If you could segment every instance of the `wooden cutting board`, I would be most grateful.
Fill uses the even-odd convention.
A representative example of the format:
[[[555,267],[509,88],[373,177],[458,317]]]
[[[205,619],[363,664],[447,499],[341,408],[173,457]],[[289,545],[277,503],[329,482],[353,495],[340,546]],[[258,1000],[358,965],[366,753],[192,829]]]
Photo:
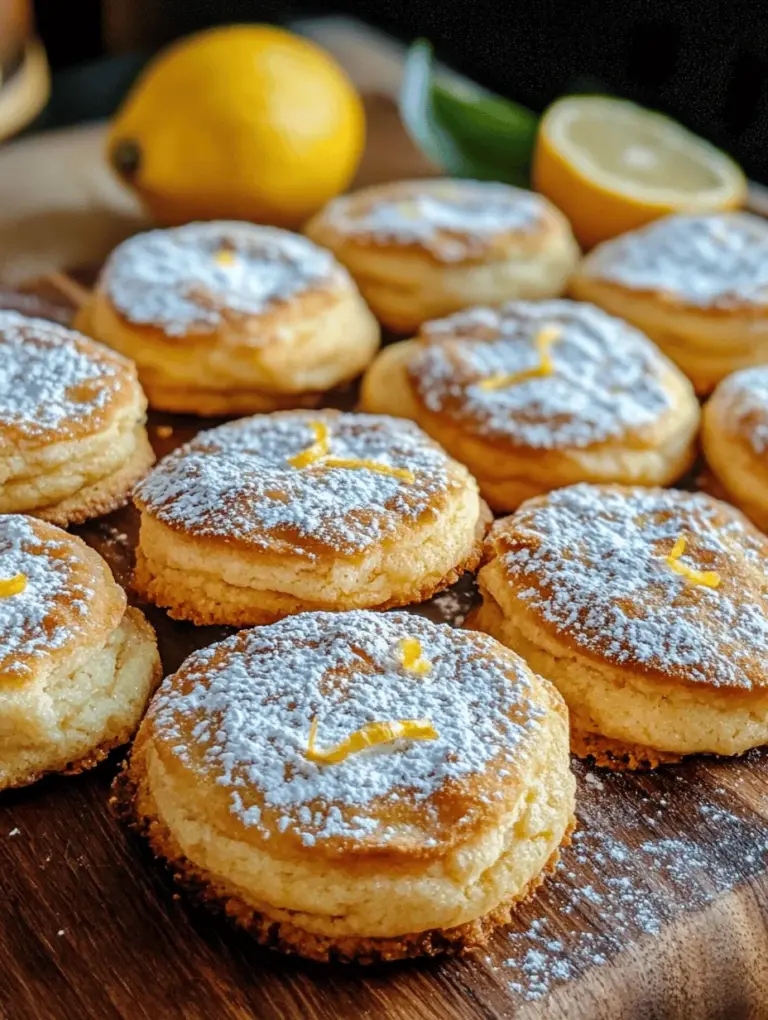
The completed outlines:
[[[620,775],[592,769],[574,760],[579,786],[579,829],[556,874],[485,948],[466,958],[363,969],[311,965],[262,951],[224,922],[187,906],[140,842],[124,832],[108,812],[107,799],[118,756],[93,772],[73,779],[54,778],[0,798],[0,1017],[4,1020],[195,1020],[390,1018],[394,1020],[458,1020],[508,1018],[582,1020],[683,1020],[768,1018],[768,753],[761,750],[729,763],[701,758],[649,774]],[[363,180],[425,172],[425,165],[407,144],[390,99],[380,91],[367,97],[371,132]],[[128,508],[78,530],[110,563],[119,582],[129,587],[138,515]],[[169,620],[162,612],[151,609],[166,672],[173,671],[190,651],[225,636],[225,628],[196,628]],[[475,599],[473,585],[466,583],[414,611],[459,625]],[[195,433],[200,421],[153,414],[149,432],[160,456]],[[59,303],[37,310],[66,319],[68,311],[55,291],[35,290]],[[80,168],[84,181],[99,178],[93,137],[87,163]],[[51,192],[41,195],[39,230],[50,228]],[[33,166],[46,162],[46,143],[36,139]],[[118,203],[118,215],[139,224],[138,212]],[[353,406],[353,392],[333,395],[337,406]],[[49,158],[61,151],[62,135],[55,136]],[[14,179],[25,172],[15,153]],[[0,306],[14,301],[6,291]]]
[[[515,1017],[578,1020],[768,1018],[768,753],[755,751],[738,761],[695,760],[650,774],[618,775],[573,763],[579,782],[579,829],[556,874],[486,948],[465,959],[396,965],[369,970],[307,964],[261,951],[247,937],[176,899],[172,883],[139,841],[122,830],[106,806],[119,755],[91,773],[73,779],[54,778],[0,798],[0,953],[0,1015],[6,1020],[223,1020],[354,1017],[429,1020]],[[119,582],[129,588],[138,514],[128,508],[76,530],[109,561]],[[172,672],[191,651],[229,634],[225,628],[198,628],[172,621],[152,607],[147,612],[157,630],[165,671]],[[435,620],[460,624],[476,595],[467,582],[414,610]],[[151,415],[150,433],[159,456],[191,437],[201,423],[168,415]],[[350,407],[352,393],[335,394],[334,405]]]

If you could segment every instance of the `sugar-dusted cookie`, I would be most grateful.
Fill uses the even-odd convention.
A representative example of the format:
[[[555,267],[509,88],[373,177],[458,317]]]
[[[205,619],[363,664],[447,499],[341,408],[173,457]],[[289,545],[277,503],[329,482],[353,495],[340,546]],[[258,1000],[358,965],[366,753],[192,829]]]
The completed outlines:
[[[569,286],[572,296],[592,302],[640,327],[686,373],[699,393],[708,394],[723,377],[738,369],[768,362],[768,220],[745,212],[669,216],[596,247],[579,266]]]
[[[522,660],[489,637],[435,625],[412,614],[307,613],[244,632],[193,655],[162,686],[150,708],[114,795],[119,808],[147,837],[153,849],[203,901],[222,909],[266,946],[320,960],[374,962],[460,951],[481,943],[540,882],[568,837],[574,813],[574,780],[569,768],[567,712],[555,688],[530,671]]]
[[[135,359],[152,407],[202,415],[232,415],[317,404],[323,392],[358,375],[367,365],[379,344],[379,328],[349,275],[330,254],[298,234],[248,223],[215,221],[144,233],[128,239],[114,251],[102,271],[91,302],[81,310],[78,323],[85,332]]]
[[[50,772],[78,772],[99,762],[112,747],[125,743],[134,732],[160,676],[160,664],[154,632],[138,610],[126,607],[126,595],[114,580],[105,561],[83,541],[46,522],[22,515],[0,515],[0,789],[25,785]]]
[[[499,183],[465,180],[414,180],[369,187],[334,200],[310,221],[305,231],[314,240],[332,250],[357,280],[361,291],[380,321],[397,332],[411,332],[426,320],[481,303],[495,304],[513,298],[547,298],[561,294],[580,254],[569,225],[560,212],[539,194]]]
[[[155,459],[145,430],[146,398],[137,379],[135,366],[122,356],[61,325],[0,310],[0,513],[25,512],[64,526],[104,514],[126,503],[132,486],[149,468]]]
[[[608,764],[629,765],[653,764],[694,753],[737,754],[768,742],[768,540],[735,509],[705,495],[680,491],[609,486],[576,485],[527,502],[516,513],[494,524],[486,543],[486,563],[478,574],[483,602],[474,624],[522,655],[533,670],[554,682],[569,705],[575,749]]]
[[[347,414],[327,410],[282,412],[245,419],[199,434],[193,441],[165,458],[133,494],[142,515],[135,582],[139,591],[175,616],[203,624],[251,625],[270,622],[288,614],[314,609],[385,608],[425,600],[477,565],[489,515],[471,475],[412,423],[382,416]]]
[[[528,497],[579,481],[655,485],[672,483],[692,465],[700,411],[689,381],[644,335],[627,323],[589,304],[563,300],[535,302],[510,302],[497,308],[479,307],[424,324],[416,338],[384,348],[364,377],[361,400],[363,409],[411,418],[473,472],[487,501],[497,511],[513,510]]]

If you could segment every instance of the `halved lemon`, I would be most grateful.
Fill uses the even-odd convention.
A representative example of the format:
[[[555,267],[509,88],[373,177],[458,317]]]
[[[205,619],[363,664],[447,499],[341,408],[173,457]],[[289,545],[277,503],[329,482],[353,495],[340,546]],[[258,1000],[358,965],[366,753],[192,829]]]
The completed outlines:
[[[559,207],[570,220],[580,244],[589,247],[672,212],[706,212],[742,206],[746,196],[747,182],[739,166],[729,156],[667,117],[627,101],[598,96],[572,96],[557,101],[544,113],[539,127],[533,165],[533,185]]]

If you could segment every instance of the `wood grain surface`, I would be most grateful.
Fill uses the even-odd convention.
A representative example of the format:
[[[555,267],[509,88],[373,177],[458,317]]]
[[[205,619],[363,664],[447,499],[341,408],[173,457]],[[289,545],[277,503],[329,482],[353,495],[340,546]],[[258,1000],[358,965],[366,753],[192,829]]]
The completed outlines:
[[[76,778],[54,778],[0,798],[0,954],[0,1015],[6,1020],[177,1020],[368,1017],[419,1020],[522,1017],[603,1020],[768,1018],[768,753],[754,752],[737,761],[694,760],[650,774],[619,775],[591,769],[574,759],[579,782],[579,830],[556,875],[483,950],[468,958],[365,969],[310,965],[263,951],[225,923],[186,905],[140,841],[123,831],[107,808],[108,790],[120,755],[93,772]],[[76,530],[108,560],[119,582],[129,590],[138,514],[129,507]],[[227,628],[198,628],[171,620],[151,606],[146,610],[157,630],[165,671],[172,672],[191,651],[229,634]],[[458,624],[475,600],[474,584],[468,581],[413,611]],[[202,422],[166,415],[151,415],[149,432],[159,456],[191,437]],[[30,308],[26,308],[65,320],[68,310],[57,301]],[[333,406],[352,407],[355,395],[350,389],[332,395]],[[0,304],[13,305],[17,299],[5,291]]]
[[[574,760],[579,786],[578,831],[557,872],[485,949],[465,958],[367,969],[311,965],[263,951],[223,921],[188,906],[139,840],[124,832],[108,811],[106,798],[120,755],[90,773],[72,779],[54,778],[0,798],[0,1017],[4,1020],[195,1020],[390,1018],[394,1020],[493,1020],[516,1017],[526,1020],[731,1020],[768,1018],[768,753],[760,751],[729,762],[700,758],[650,774],[619,775],[591,769]],[[407,147],[390,99],[377,95],[367,99],[372,128],[364,180],[423,171],[419,157]],[[128,508],[77,530],[109,561],[119,582],[129,587],[137,520],[135,510]],[[166,672],[174,670],[188,653],[225,635],[225,628],[193,628],[150,608],[147,613],[156,627]],[[193,435],[201,422],[153,414],[149,432],[160,456]],[[458,625],[476,597],[471,582],[414,610]],[[0,307],[26,302],[26,310],[66,320],[68,313],[56,291],[32,288],[49,303],[0,290]],[[354,394],[347,390],[329,402],[352,407]]]

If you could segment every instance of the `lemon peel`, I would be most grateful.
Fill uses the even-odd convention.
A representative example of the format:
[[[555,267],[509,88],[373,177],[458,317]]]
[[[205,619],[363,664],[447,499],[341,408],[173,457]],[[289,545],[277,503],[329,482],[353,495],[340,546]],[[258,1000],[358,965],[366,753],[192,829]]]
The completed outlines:
[[[427,659],[423,657],[421,644],[417,639],[410,637],[405,637],[399,642],[398,649],[400,657],[400,661],[403,668],[411,672],[424,675],[432,669],[432,663]]]
[[[215,261],[222,266],[230,266],[235,264],[236,260],[235,253],[230,249],[226,248],[221,248],[213,256]]]
[[[539,354],[539,362],[537,366],[514,373],[504,374],[500,373],[482,380],[478,384],[481,389],[488,390],[494,390],[508,387],[531,378],[553,375],[554,365],[551,355],[551,347],[561,335],[562,330],[556,326],[546,326],[539,330],[534,339],[534,344]]]
[[[398,468],[367,459],[344,458],[330,457],[324,458],[324,464],[329,467],[356,469],[366,469],[381,474],[393,476],[411,484],[415,481],[415,475],[409,469]]]
[[[315,442],[299,453],[288,459],[288,463],[295,468],[300,469],[316,464],[331,468],[366,469],[378,473],[393,476],[411,485],[415,480],[415,474],[407,469],[394,467],[371,460],[366,459],[333,457],[329,455],[329,447],[330,443],[328,426],[320,421],[309,421],[309,425],[315,436]]]
[[[299,453],[288,460],[289,464],[298,469],[306,467],[318,461],[327,455],[329,447],[329,432],[328,427],[324,422],[311,420],[308,424],[315,436],[315,442]]]
[[[398,739],[428,740],[437,739],[438,735],[429,721],[424,719],[371,722],[355,731],[335,746],[322,750],[316,749],[316,740],[318,721],[315,716],[311,723],[306,754],[308,760],[321,764],[336,764],[342,762],[351,755],[372,747],[393,742]]]
[[[721,576],[716,571],[701,571],[678,562],[685,551],[687,543],[685,536],[679,536],[676,541],[671,551],[665,558],[667,565],[676,573],[684,577],[692,583],[715,589],[721,584]]]
[[[21,593],[26,589],[27,583],[27,578],[25,574],[21,573],[7,579],[0,579],[0,597],[9,597]]]

